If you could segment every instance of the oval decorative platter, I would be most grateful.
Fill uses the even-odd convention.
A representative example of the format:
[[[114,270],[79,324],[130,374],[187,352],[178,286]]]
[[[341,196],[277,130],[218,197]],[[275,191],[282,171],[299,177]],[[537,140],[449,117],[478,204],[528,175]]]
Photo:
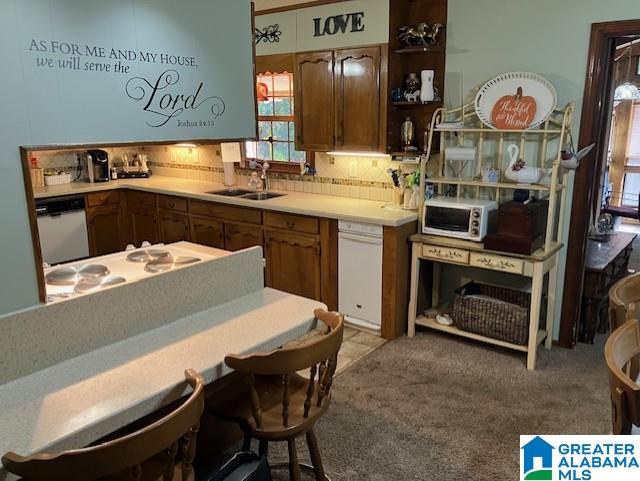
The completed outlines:
[[[509,72],[497,76],[485,83],[477,93],[474,104],[476,112],[481,121],[487,126],[494,129],[499,128],[511,130],[536,128],[546,121],[553,112],[557,104],[557,94],[553,85],[543,77],[537,74],[528,72]]]

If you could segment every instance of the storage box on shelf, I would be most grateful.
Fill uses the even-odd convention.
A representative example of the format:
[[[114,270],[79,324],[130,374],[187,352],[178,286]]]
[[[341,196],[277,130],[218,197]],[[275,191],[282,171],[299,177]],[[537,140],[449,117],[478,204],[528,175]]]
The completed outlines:
[[[482,243],[458,240],[445,237],[422,235],[422,215],[424,207],[424,198],[420,201],[419,233],[412,237],[412,275],[409,314],[409,336],[413,336],[418,325],[527,353],[527,369],[534,370],[538,345],[544,341],[547,349],[552,347],[558,255],[563,246],[562,236],[567,190],[567,174],[561,167],[561,153],[567,142],[573,119],[574,104],[570,103],[563,109],[556,110],[540,127],[527,130],[492,129],[483,125],[476,113],[472,102],[457,109],[439,109],[433,114],[427,152],[421,163],[421,196],[425,193],[426,182],[434,184],[437,195],[444,195],[455,190],[455,196],[495,200],[499,203],[512,200],[513,192],[517,189],[529,190],[537,197],[549,202],[543,246],[528,255],[486,249]],[[454,326],[444,326],[421,314],[425,307],[438,307],[440,268],[441,263],[466,266],[520,275],[531,279],[531,300],[529,311],[528,342],[524,345],[460,329]],[[504,179],[494,183],[481,180],[484,168],[494,168],[503,173],[508,165],[506,152],[509,144],[516,144],[529,165],[549,170],[548,181],[535,184],[517,184]],[[467,167],[472,173],[466,178],[447,178],[445,154],[447,147],[476,147],[478,157]],[[431,300],[420,297],[420,270],[421,259],[433,262],[433,286]],[[431,154],[440,151],[435,167],[437,175],[424,180]],[[546,320],[544,328],[540,327],[543,292],[545,285],[547,293]],[[439,127],[442,122],[458,123],[457,128]]]

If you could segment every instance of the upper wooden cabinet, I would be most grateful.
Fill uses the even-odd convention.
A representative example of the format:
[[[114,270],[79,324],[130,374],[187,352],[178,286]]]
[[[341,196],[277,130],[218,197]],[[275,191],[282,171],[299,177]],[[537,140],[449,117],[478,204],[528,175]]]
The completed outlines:
[[[297,150],[316,151],[342,150],[347,151],[385,151],[386,105],[386,47],[382,46],[369,47],[296,54],[295,88],[296,146]]]
[[[335,144],[334,133],[334,55],[332,51],[305,53],[296,55],[295,86],[295,103],[294,110],[296,121],[296,149],[303,151],[328,151],[333,149]]]
[[[384,150],[383,103],[381,102],[384,82],[381,74],[382,64],[382,47],[377,47],[338,50],[335,54],[334,78],[335,92],[335,150],[356,151],[379,151]]]

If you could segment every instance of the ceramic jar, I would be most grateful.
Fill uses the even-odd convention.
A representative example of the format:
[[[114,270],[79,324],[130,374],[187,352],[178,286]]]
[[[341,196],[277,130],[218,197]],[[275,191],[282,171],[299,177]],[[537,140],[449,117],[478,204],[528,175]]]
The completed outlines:
[[[421,73],[421,83],[420,100],[424,103],[429,102],[433,102],[435,98],[435,94],[433,82],[434,80],[434,70],[422,70]]]

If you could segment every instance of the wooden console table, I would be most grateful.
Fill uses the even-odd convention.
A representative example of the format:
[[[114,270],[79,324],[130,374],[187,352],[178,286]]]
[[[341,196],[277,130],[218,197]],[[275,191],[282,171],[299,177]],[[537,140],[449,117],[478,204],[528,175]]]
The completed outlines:
[[[544,342],[547,349],[552,347],[557,271],[557,260],[562,244],[554,243],[548,251],[541,249],[528,256],[487,250],[483,248],[482,244],[436,236],[416,234],[410,238],[412,242],[412,278],[408,319],[408,335],[412,338],[415,334],[416,324],[443,332],[527,353],[527,369],[534,370],[538,346]],[[528,345],[519,345],[488,337],[459,329],[454,326],[444,326],[418,312],[418,299],[420,287],[420,264],[422,260],[433,261],[433,285],[431,293],[431,306],[436,309],[439,304],[439,286],[440,264],[445,263],[521,275],[532,279],[529,337]],[[545,274],[548,274],[547,291],[546,324],[544,329],[540,328],[540,320]]]
[[[606,332],[608,328],[608,320],[605,312],[607,304],[609,288],[619,279],[627,275],[629,259],[636,234],[619,232],[612,234],[606,243],[593,240],[588,240],[585,258],[585,271],[581,321],[578,336],[578,341],[593,344],[596,331]]]

